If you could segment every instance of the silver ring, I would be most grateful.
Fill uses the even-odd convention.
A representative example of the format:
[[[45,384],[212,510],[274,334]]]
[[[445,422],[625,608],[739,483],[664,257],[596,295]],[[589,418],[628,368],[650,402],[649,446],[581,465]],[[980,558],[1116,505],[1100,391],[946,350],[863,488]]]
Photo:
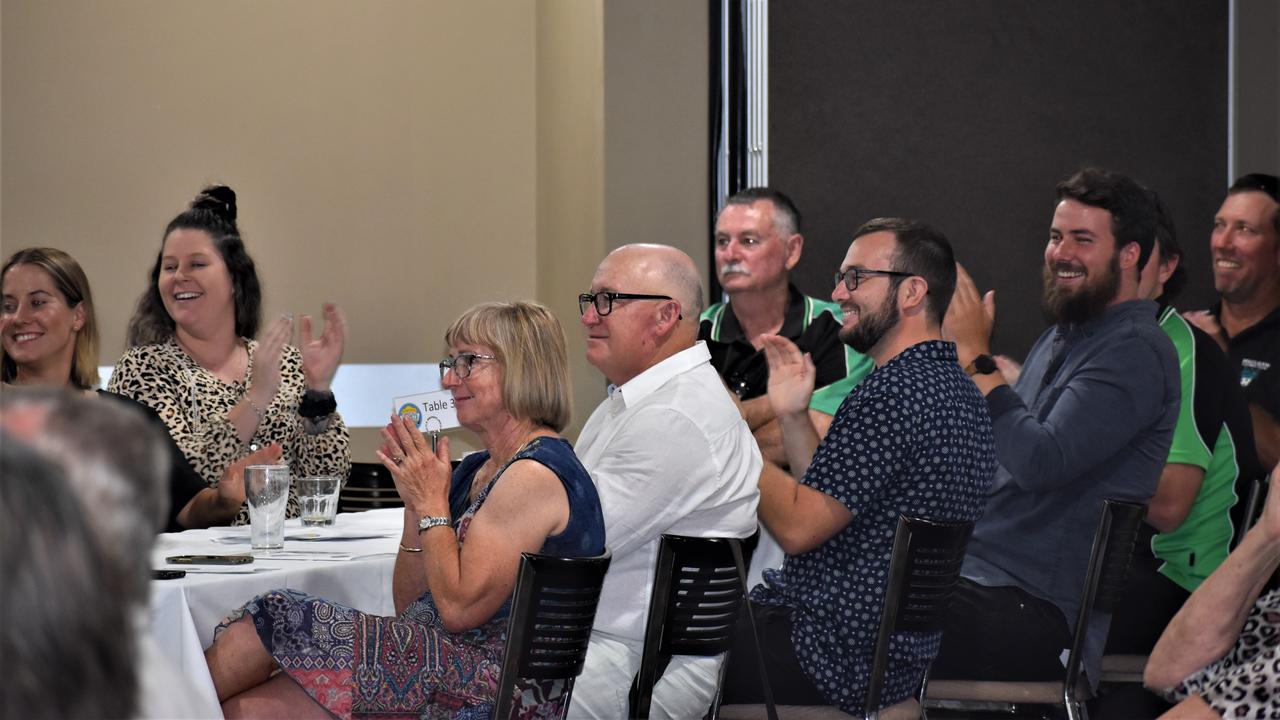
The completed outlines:
[[[393,461],[397,466],[401,464],[404,459],[405,458],[401,456],[397,456],[392,458]]]

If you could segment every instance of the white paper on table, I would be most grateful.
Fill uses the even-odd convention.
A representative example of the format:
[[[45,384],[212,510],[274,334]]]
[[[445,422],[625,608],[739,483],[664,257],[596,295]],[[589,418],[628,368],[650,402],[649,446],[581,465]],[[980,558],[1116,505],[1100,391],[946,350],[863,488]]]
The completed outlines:
[[[197,565],[181,563],[168,564],[156,569],[165,570],[183,570],[188,573],[223,574],[249,574],[257,571],[251,563],[236,565]]]
[[[450,389],[416,394],[393,398],[393,413],[398,416],[411,418],[421,432],[436,432],[459,427],[455,404]]]
[[[384,531],[332,526],[326,527],[320,526],[318,527],[306,527],[293,531],[286,530],[284,537],[287,540],[308,541],[346,541],[379,539],[395,537],[401,533],[399,529]]]
[[[267,560],[297,560],[320,561],[347,561],[354,558],[353,553],[343,552],[334,552],[315,550],[286,550],[271,551],[269,555],[264,555],[262,559]]]
[[[401,530],[380,530],[333,526],[331,527],[310,527],[286,528],[283,535],[285,541],[315,542],[324,541],[350,541],[380,539],[396,537]],[[214,535],[211,540],[216,543],[238,545],[247,545],[251,543],[251,538],[248,533],[227,532]]]

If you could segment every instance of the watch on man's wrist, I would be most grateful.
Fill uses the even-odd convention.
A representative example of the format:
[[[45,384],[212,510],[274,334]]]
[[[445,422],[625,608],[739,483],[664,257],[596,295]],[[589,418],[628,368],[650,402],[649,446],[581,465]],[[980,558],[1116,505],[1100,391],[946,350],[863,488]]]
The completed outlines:
[[[998,368],[993,357],[987,354],[982,354],[975,357],[971,363],[964,368],[964,372],[971,377],[977,375],[988,375],[996,372]]]
[[[449,518],[444,516],[424,516],[419,519],[418,524],[418,532],[421,533],[433,527],[443,526],[447,526],[451,524]]]

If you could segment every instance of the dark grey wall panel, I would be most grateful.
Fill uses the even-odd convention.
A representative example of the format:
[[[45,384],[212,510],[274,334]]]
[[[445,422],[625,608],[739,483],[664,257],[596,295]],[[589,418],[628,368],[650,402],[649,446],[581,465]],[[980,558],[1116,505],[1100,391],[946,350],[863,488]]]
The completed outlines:
[[[1065,3],[976,0],[776,0],[770,4],[770,183],[792,195],[805,215],[807,246],[797,277],[803,290],[824,296],[830,292],[830,274],[844,256],[852,230],[871,216],[896,215],[925,219],[947,234],[982,289],[997,290],[997,351],[1022,356],[1045,325],[1039,307],[1040,271],[1057,181],[1087,163],[1124,171],[1157,190],[1172,208],[1192,278],[1179,306],[1204,306],[1213,296],[1207,258],[1208,230],[1226,185],[1227,3],[1164,0],[1093,0]]]

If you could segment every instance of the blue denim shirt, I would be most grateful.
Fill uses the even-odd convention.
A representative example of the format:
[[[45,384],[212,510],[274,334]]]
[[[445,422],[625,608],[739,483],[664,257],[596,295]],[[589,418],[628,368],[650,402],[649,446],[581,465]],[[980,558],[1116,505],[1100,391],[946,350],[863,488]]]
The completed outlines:
[[[985,586],[1016,586],[1061,608],[1068,627],[1074,629],[1093,539],[1104,498],[1148,503],[1156,488],[1168,454],[1179,407],[1180,392],[1178,359],[1173,345],[1156,321],[1156,303],[1137,299],[1110,306],[1101,317],[1077,326],[1060,325],[1046,330],[1032,349],[1014,388],[1003,386],[988,393],[999,465],[983,517],[973,531],[962,575]],[[1095,687],[1109,617],[1094,616],[1084,646],[1085,667]],[[1056,335],[1065,339],[1065,357],[1052,377],[1048,378]]]

